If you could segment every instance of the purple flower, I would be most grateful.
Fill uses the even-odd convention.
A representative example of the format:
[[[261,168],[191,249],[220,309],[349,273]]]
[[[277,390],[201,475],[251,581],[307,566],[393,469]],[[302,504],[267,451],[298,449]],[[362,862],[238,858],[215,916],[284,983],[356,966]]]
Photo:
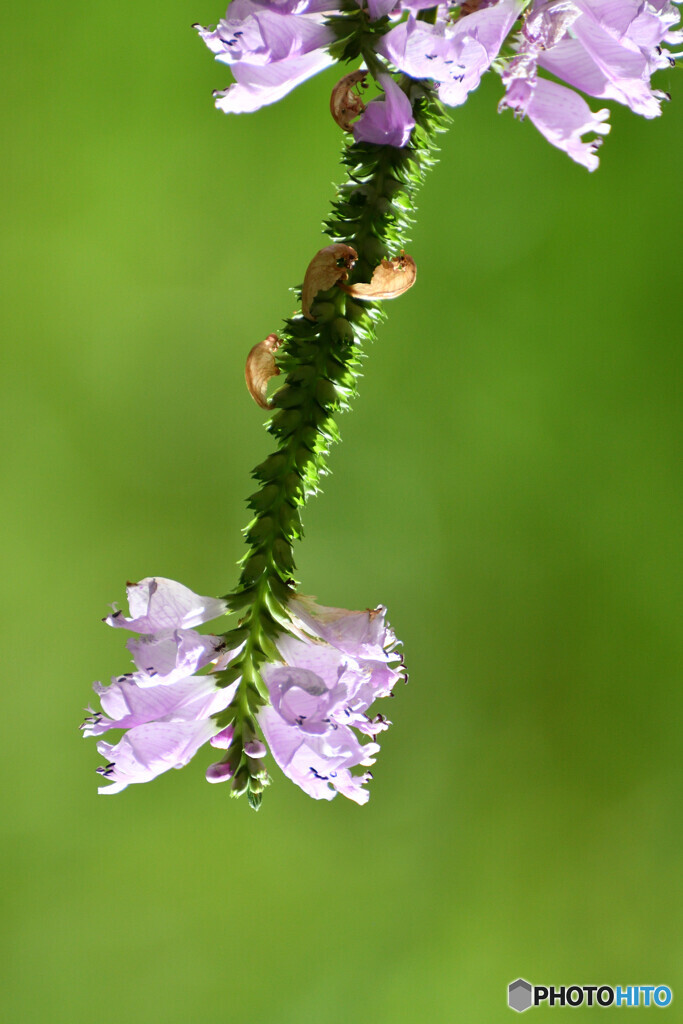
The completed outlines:
[[[239,682],[221,688],[213,675],[195,674],[210,664],[221,669],[236,653],[226,652],[221,637],[200,634],[191,628],[223,614],[226,609],[225,601],[199,596],[175,581],[158,577],[149,578],[128,587],[129,619],[117,610],[105,620],[112,626],[126,628],[142,635],[127,641],[137,671],[114,678],[107,687],[96,681],[93,688],[100,699],[102,712],[91,710],[82,727],[85,736],[99,736],[111,729],[128,730],[116,744],[100,741],[97,749],[110,763],[97,771],[113,784],[99,788],[100,793],[118,793],[132,783],[148,781],[170,768],[184,766],[201,746],[219,734],[220,729],[212,717],[229,705]]]
[[[435,25],[419,20],[411,15],[408,20],[399,24],[380,39],[377,50],[396,67],[412,78],[435,80],[441,100],[452,107],[465,103],[467,95],[479,85],[482,76],[497,56],[504,41],[524,6],[522,0],[499,0],[499,2],[476,11],[451,24],[445,20],[438,20]]]
[[[215,92],[217,107],[227,113],[250,112],[277,101],[302,82],[335,62],[325,49],[335,38],[333,32],[323,24],[323,16],[317,12],[330,6],[304,0],[300,2],[269,0],[232,0],[225,17],[214,30],[195,26],[216,59],[230,66],[236,82],[225,90]]]
[[[375,699],[389,695],[403,673],[395,636],[385,624],[385,608],[362,612],[320,607],[309,599],[299,597],[291,601],[292,627],[298,636],[281,635],[276,642],[283,662],[264,665],[261,671],[272,702],[259,713],[259,724],[274,758],[285,774],[315,799],[331,799],[339,792],[362,805],[370,795],[363,785],[372,777],[369,772],[353,775],[350,768],[371,766],[380,747],[373,738],[390,724],[381,714],[369,719],[366,712]],[[362,744],[356,731],[373,739]]]
[[[353,134],[356,142],[363,142],[400,148],[406,145],[415,125],[411,103],[406,94],[389,75],[380,75],[378,80],[384,91],[384,97],[370,102],[360,118],[353,126]]]
[[[546,138],[592,171],[599,165],[595,150],[602,140],[582,141],[581,136],[590,131],[606,134],[610,127],[603,123],[610,112],[601,109],[595,115],[577,94],[537,75],[539,66],[590,96],[616,100],[647,118],[658,116],[665,93],[651,89],[650,77],[653,72],[669,64],[670,56],[661,43],[681,42],[683,33],[671,31],[680,14],[667,0],[552,0],[540,3],[536,0],[526,18],[518,43],[517,54],[503,74],[507,92],[498,109],[509,107],[521,116],[527,115]]]
[[[142,634],[158,634],[167,629],[184,629],[204,623],[225,613],[227,608],[226,602],[219,599],[198,596],[180,583],[160,577],[144,579],[137,584],[129,584],[126,589],[131,617],[127,619],[114,605],[114,613],[104,620],[110,625],[120,627]]]

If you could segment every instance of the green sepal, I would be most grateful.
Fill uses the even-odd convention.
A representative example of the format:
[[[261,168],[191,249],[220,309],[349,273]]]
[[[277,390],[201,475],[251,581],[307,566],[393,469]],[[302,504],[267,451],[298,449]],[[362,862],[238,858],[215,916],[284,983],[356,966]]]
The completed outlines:
[[[226,669],[214,673],[218,688],[226,688],[242,676],[242,663],[230,664]]]

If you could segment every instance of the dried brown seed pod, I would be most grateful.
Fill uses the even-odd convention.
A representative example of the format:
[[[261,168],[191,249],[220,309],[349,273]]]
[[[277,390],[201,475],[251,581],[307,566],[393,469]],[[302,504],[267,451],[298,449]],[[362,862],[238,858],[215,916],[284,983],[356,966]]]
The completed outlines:
[[[306,271],[302,288],[302,309],[304,316],[310,320],[316,320],[309,311],[316,296],[319,292],[327,290],[348,279],[348,272],[354,265],[357,259],[357,252],[351,247],[342,243],[334,243],[320,250],[310,262]]]
[[[333,119],[344,131],[350,132],[352,128],[351,122],[363,113],[365,106],[356,88],[366,88],[365,81],[367,77],[368,71],[357,70],[341,78],[332,91],[330,101],[330,108]]]
[[[281,339],[274,334],[269,334],[266,338],[251,349],[246,360],[245,375],[247,387],[253,399],[261,408],[266,409],[270,408],[270,404],[266,397],[267,384],[272,377],[279,374],[280,370],[275,361],[274,354],[281,344]]]
[[[375,269],[370,283],[357,283],[349,286],[342,284],[341,287],[349,294],[355,297],[368,299],[376,301],[394,298],[404,293],[416,282],[416,265],[412,257],[402,252],[400,256],[390,259],[383,259]]]

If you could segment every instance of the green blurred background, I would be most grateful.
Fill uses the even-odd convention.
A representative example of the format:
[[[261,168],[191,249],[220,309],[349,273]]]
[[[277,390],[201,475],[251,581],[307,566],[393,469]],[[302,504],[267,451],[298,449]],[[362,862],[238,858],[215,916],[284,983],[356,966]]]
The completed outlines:
[[[213,110],[211,90],[230,81],[189,27],[216,22],[223,9],[202,0],[94,5],[76,1],[58,7],[37,1],[5,13],[3,207],[3,622],[5,641],[1,1014],[6,1021],[310,1024],[488,1022],[509,1019],[505,986],[520,975],[535,983],[670,984],[683,1000],[680,862],[680,398],[678,190],[683,149],[683,75],[659,76],[674,99],[656,123],[615,108],[599,171],[591,176],[510,115],[498,116],[499,80],[488,80],[456,116],[424,193],[411,250],[419,266],[418,286],[391,305],[324,490],[306,514],[307,539],[297,555],[303,588],[326,604],[355,608],[384,602],[404,645],[412,680],[395,698],[368,806],[313,802],[277,772],[258,816],[203,779],[207,750],[186,768],[107,800],[96,795],[96,746],[77,732],[93,681],[128,669],[122,637],[99,623],[128,580],[164,574],[207,594],[225,592],[235,582],[251,468],[270,448],[243,382],[244,355],[294,308],[290,291],[321,242],[320,225],[338,175],[339,135],[325,108],[334,70],[257,115],[228,118]]]

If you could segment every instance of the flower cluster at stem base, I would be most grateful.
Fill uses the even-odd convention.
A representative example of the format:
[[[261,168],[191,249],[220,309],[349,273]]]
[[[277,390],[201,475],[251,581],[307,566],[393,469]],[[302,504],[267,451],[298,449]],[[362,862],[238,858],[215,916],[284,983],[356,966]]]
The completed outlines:
[[[138,634],[127,642],[136,670],[114,678],[109,685],[93,684],[102,710],[90,709],[82,727],[85,737],[100,737],[112,730],[125,730],[116,744],[100,739],[97,749],[109,762],[97,770],[108,782],[98,792],[116,794],[132,783],[147,782],[171,768],[181,768],[207,743],[227,752],[223,760],[208,767],[206,780],[217,783],[232,778],[242,753],[258,764],[268,751],[253,729],[238,718],[241,677],[221,686],[221,674],[240,653],[240,648],[228,650],[221,635],[201,634],[194,628],[226,613],[225,600],[199,596],[175,581],[156,576],[128,586],[129,618],[117,610],[105,620],[109,625]],[[290,601],[291,630],[276,638],[278,659],[262,665],[261,674],[271,700],[258,714],[258,724],[274,759],[288,777],[314,798],[330,799],[339,792],[360,804],[367,802],[369,772],[354,776],[350,768],[372,764],[379,747],[374,738],[390,724],[382,714],[370,718],[366,713],[375,699],[389,695],[404,673],[395,636],[386,624],[384,608],[359,612],[320,607],[305,597],[295,597]],[[234,710],[235,725],[218,722]],[[234,738],[238,730],[242,741],[235,760]],[[261,774],[264,786],[268,779],[264,768]],[[372,738],[362,744],[359,735]]]

